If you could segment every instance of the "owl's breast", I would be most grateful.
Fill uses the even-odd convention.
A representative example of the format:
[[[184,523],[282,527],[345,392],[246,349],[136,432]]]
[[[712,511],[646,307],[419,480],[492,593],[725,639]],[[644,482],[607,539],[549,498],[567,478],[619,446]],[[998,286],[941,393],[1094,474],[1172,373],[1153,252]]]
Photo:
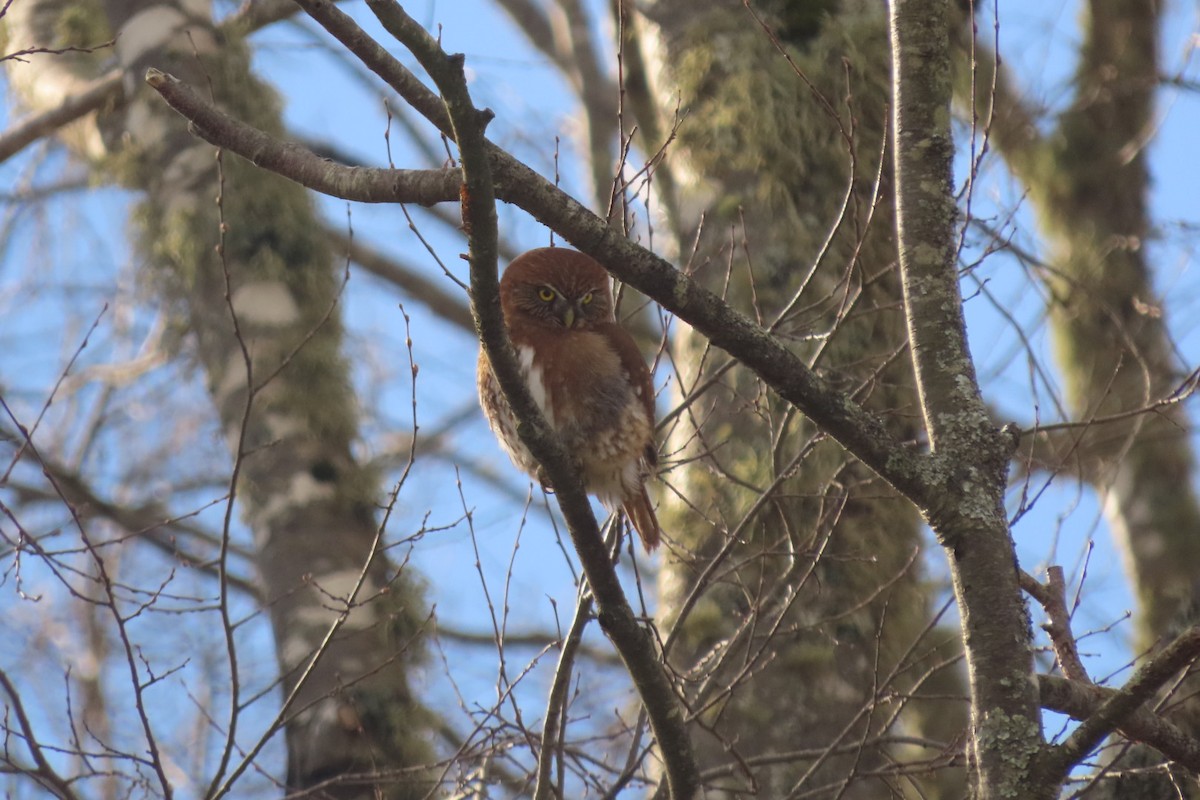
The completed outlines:
[[[551,424],[570,446],[590,439],[597,432],[618,425],[636,400],[629,379],[617,354],[602,335],[589,331],[575,331],[560,336],[549,346],[542,346],[528,350],[529,368],[526,374],[530,389],[539,403]]]
[[[534,338],[512,335],[520,369],[533,399],[572,457],[579,461],[587,489],[609,505],[618,504],[641,486],[654,461],[646,455],[653,450],[653,420],[642,395],[642,383],[632,378],[616,350],[602,334],[592,331],[574,331]],[[480,358],[480,395],[492,428],[514,463],[531,476],[539,477],[539,466],[518,438],[515,419],[484,356]]]

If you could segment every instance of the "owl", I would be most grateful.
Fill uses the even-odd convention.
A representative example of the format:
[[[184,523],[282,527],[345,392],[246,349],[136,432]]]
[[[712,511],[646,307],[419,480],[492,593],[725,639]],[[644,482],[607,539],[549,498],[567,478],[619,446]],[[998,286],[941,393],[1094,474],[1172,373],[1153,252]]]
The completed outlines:
[[[500,280],[500,299],[506,327],[530,393],[548,422],[580,466],[584,487],[611,511],[622,509],[639,535],[648,554],[659,544],[661,532],[644,484],[658,463],[654,434],[654,393],[650,372],[632,337],[615,320],[613,299],[608,274],[597,261],[579,252],[560,248],[541,248],[526,252],[511,262]],[[535,460],[518,438],[516,421],[484,353],[480,351],[477,379],[481,405],[491,428],[515,465],[550,489]]]

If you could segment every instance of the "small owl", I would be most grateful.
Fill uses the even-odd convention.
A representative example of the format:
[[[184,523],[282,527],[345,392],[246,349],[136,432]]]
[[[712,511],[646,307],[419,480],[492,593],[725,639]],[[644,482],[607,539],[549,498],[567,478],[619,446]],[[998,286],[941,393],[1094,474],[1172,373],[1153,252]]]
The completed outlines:
[[[541,248],[524,253],[509,264],[500,281],[500,298],[505,323],[531,394],[548,422],[581,467],[585,488],[611,510],[623,509],[649,553],[659,544],[661,532],[644,484],[658,463],[654,435],[654,393],[650,372],[632,337],[616,323],[608,273],[598,262],[580,252],[559,248]],[[515,418],[497,382],[485,353],[480,353],[477,379],[481,404],[491,428],[516,466],[546,485],[536,461],[517,437]]]

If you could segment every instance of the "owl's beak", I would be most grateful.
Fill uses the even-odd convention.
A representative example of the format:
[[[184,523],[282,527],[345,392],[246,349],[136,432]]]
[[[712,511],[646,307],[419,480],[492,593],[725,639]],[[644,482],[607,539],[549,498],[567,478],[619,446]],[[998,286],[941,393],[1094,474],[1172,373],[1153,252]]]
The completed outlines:
[[[575,308],[570,306],[563,310],[562,321],[564,326],[569,329],[573,327],[576,317],[576,312]]]

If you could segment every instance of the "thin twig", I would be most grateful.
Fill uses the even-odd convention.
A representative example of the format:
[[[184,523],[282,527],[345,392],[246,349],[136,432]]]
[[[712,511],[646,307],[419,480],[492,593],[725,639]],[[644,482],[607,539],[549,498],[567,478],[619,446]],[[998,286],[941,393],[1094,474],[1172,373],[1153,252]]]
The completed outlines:
[[[578,599],[573,619],[566,635],[561,644],[560,654],[550,691],[548,695],[541,739],[541,749],[538,755],[534,800],[552,800],[554,793],[551,771],[556,754],[560,749],[564,738],[564,727],[567,698],[575,659],[579,651],[584,630],[592,617],[592,595],[584,590]]]

